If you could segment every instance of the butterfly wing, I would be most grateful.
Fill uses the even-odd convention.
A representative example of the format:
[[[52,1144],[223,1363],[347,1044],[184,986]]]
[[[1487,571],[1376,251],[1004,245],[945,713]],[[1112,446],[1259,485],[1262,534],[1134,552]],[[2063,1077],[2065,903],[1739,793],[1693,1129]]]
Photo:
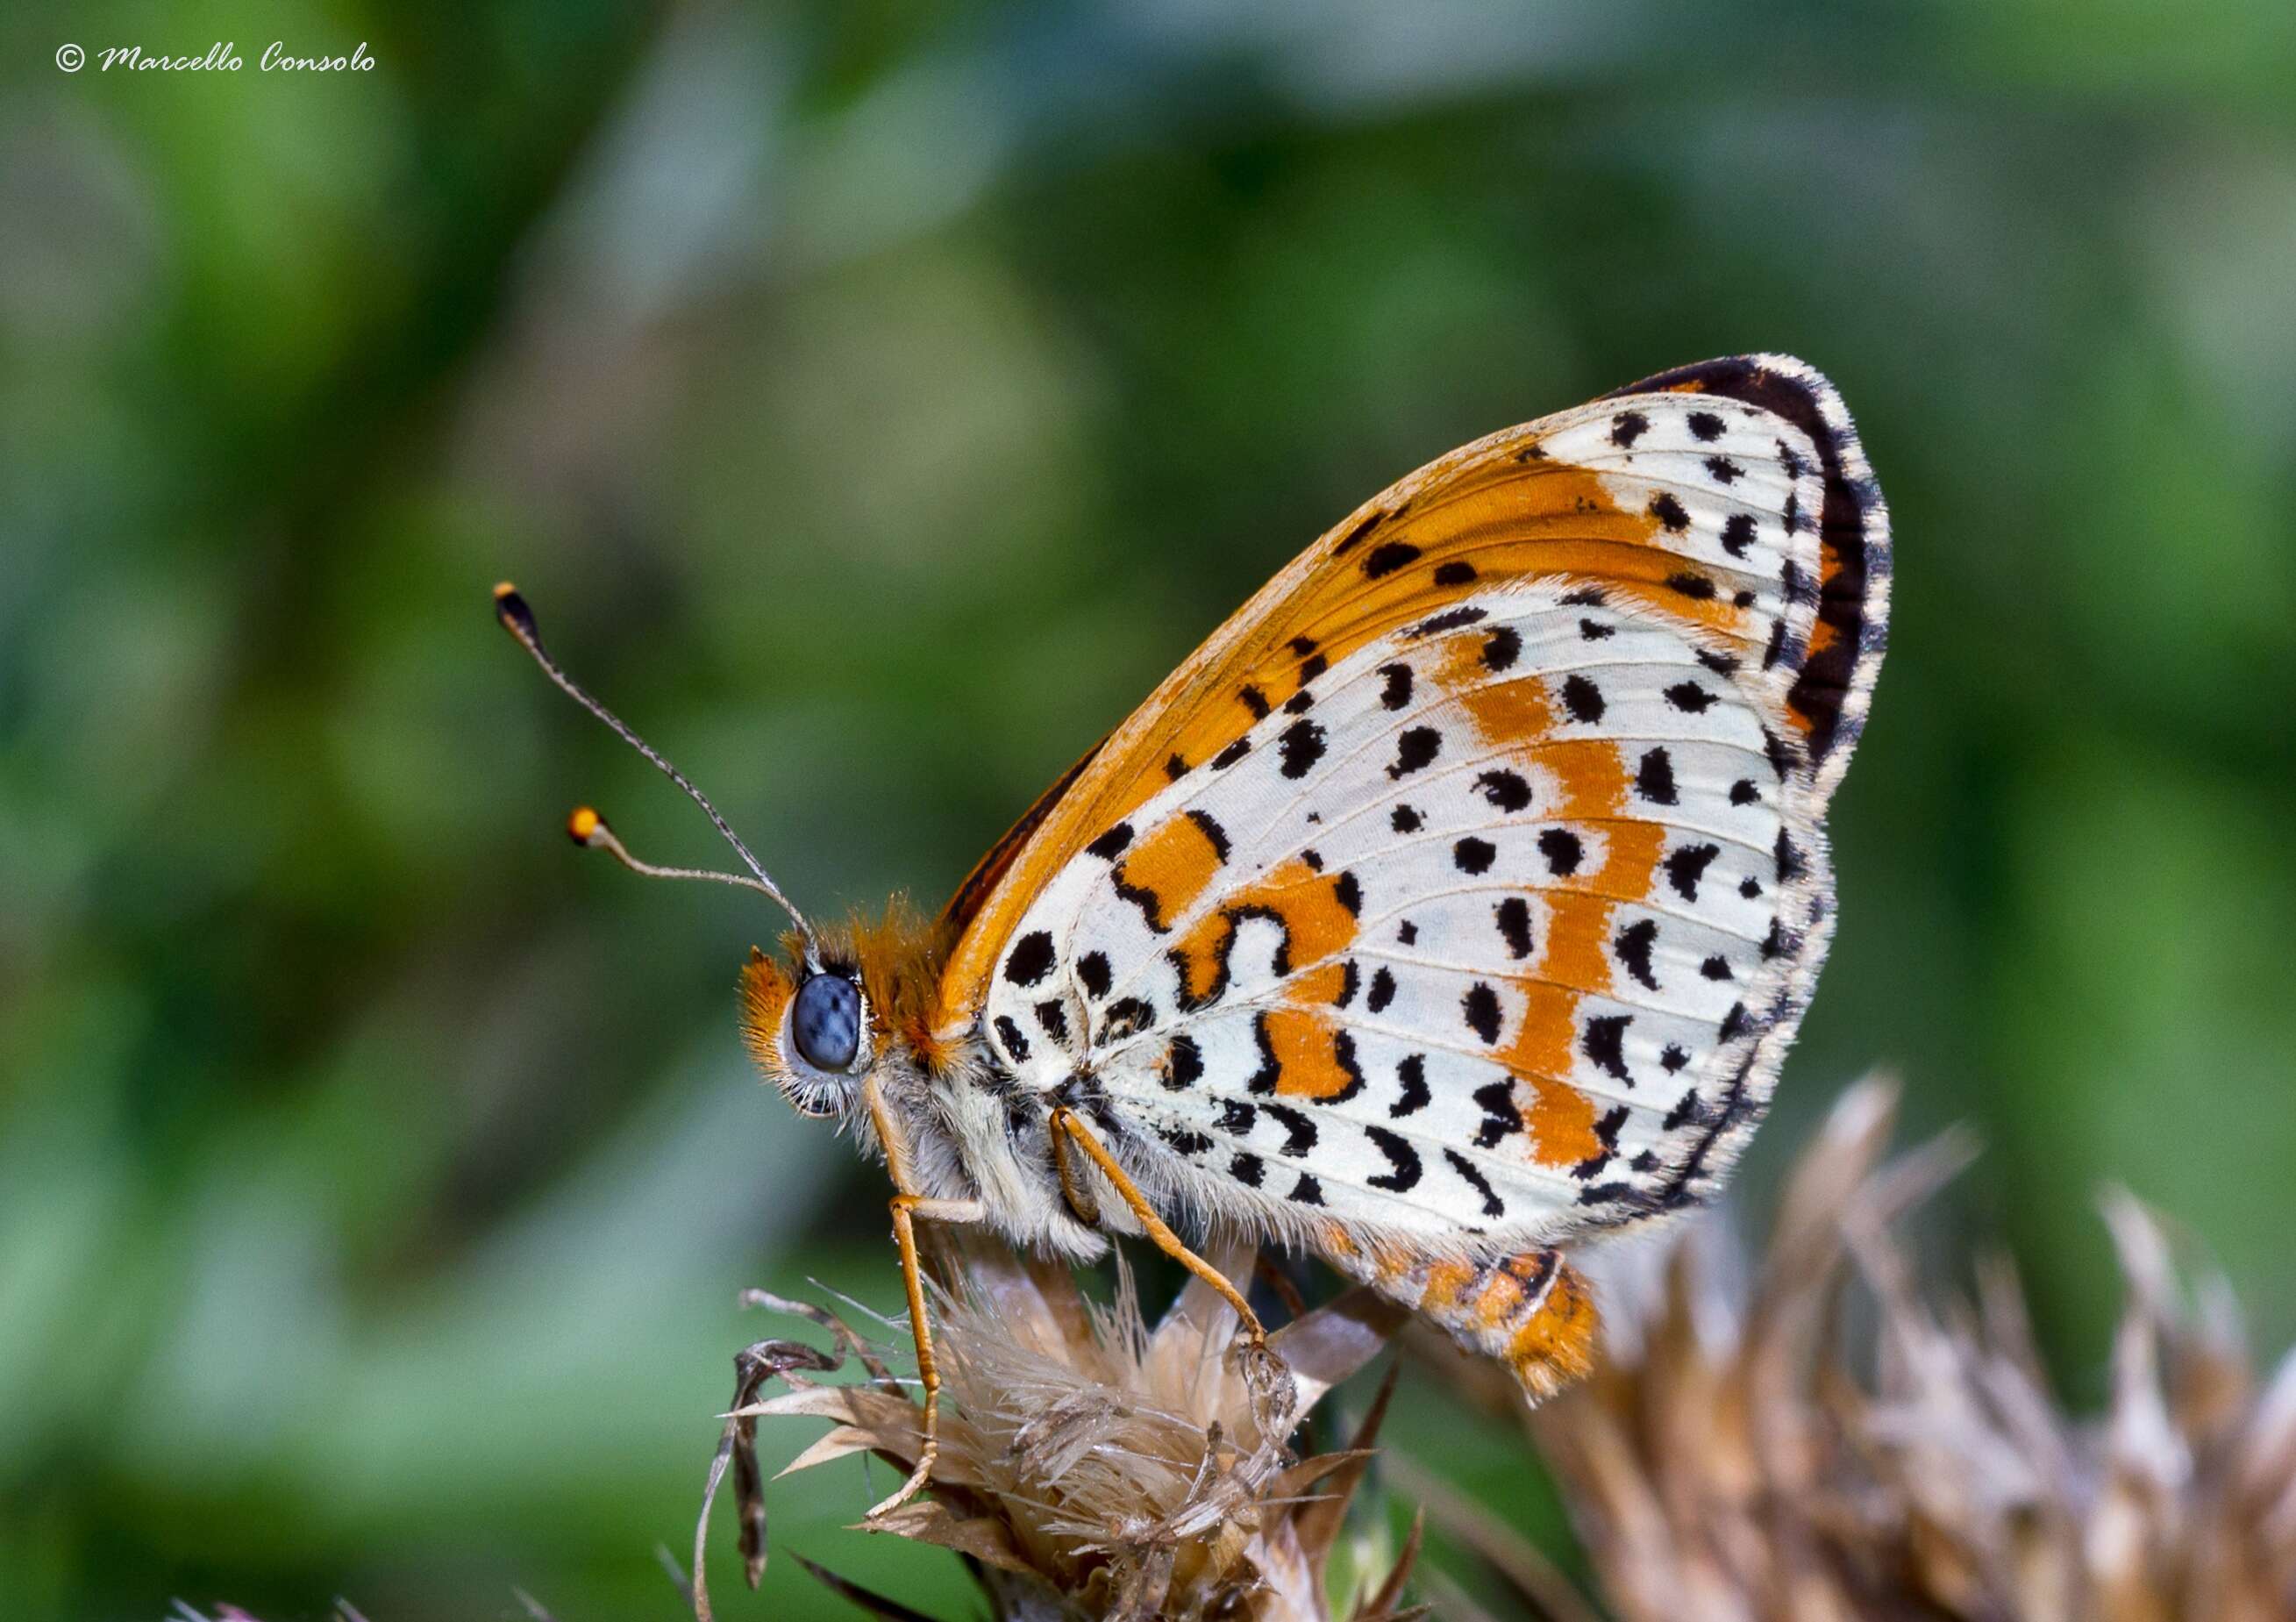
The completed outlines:
[[[1800,363],[1759,358],[1709,363],[1464,448],[1385,491],[1275,578],[1111,737],[1044,813],[974,908],[943,982],[943,1020],[975,1023],[1022,1086],[1078,1098],[1142,1182],[1187,1206],[1294,1229],[1337,1218],[1352,1231],[1544,1246],[1697,1198],[1758,1117],[1824,951],[1832,918],[1821,815],[1862,719],[1882,642],[1886,519],[1833,391]]]

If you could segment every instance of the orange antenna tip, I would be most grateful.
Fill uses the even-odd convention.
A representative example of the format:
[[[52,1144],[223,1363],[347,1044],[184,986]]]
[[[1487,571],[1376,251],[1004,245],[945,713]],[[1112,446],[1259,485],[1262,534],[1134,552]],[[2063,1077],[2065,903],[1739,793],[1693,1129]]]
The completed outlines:
[[[538,640],[538,632],[531,610],[512,582],[503,581],[494,589],[493,598],[496,617],[505,629],[522,640]]]
[[[573,811],[568,819],[567,830],[570,838],[578,845],[588,846],[595,836],[605,825],[603,818],[591,807],[581,806]]]

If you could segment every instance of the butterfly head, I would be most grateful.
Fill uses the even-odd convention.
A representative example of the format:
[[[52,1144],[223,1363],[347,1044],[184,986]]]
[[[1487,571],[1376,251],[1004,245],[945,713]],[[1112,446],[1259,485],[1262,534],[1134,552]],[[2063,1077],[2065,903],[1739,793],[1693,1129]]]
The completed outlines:
[[[803,1116],[823,1117],[844,1116],[857,1105],[861,1088],[873,1070],[905,1058],[914,1061],[928,1043],[924,1015],[941,952],[935,948],[938,933],[898,901],[879,919],[858,919],[808,942],[792,934],[779,956],[753,949],[741,974],[742,1023],[745,1042],[758,1068]]]

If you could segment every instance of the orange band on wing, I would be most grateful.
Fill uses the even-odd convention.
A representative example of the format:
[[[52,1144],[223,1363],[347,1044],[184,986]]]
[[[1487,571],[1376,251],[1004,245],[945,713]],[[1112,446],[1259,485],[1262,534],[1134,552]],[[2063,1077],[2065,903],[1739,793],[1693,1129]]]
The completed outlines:
[[[1132,846],[1117,869],[1116,883],[1119,893],[1140,906],[1152,928],[1160,933],[1168,930],[1176,918],[1193,903],[1218,873],[1225,855],[1211,832],[1195,819],[1177,816]]]
[[[1550,1167],[1574,1165],[1602,1153],[1594,1099],[1569,1083],[1582,994],[1609,991],[1611,982],[1608,944],[1616,897],[1646,895],[1656,873],[1665,836],[1660,826],[1619,817],[1628,803],[1628,774],[1620,745],[1607,739],[1550,739],[1553,710],[1543,680],[1535,677],[1481,683],[1480,638],[1470,631],[1451,638],[1437,677],[1472,719],[1487,743],[1539,770],[1559,790],[1554,815],[1562,819],[1607,819],[1599,863],[1555,883],[1543,896],[1549,918],[1541,951],[1517,987],[1525,999],[1524,1017],[1499,1059],[1518,1078],[1518,1105],[1528,1124],[1533,1159]]]

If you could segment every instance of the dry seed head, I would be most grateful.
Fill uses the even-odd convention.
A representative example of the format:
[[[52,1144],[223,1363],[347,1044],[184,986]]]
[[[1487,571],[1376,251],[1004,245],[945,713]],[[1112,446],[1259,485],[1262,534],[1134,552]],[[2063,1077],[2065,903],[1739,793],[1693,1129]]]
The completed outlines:
[[[1128,1273],[1110,1305],[1089,1303],[1064,1267],[1018,1258],[994,1239],[968,1232],[948,1237],[935,1338],[949,1402],[929,1502],[912,1503],[873,1527],[972,1554],[1003,1615],[1071,1618],[1226,1618],[1320,1622],[1333,1613],[1324,1579],[1347,1497],[1361,1477],[1376,1415],[1350,1451],[1300,1461],[1289,1448],[1299,1424],[1331,1387],[1375,1357],[1401,1321],[1401,1311],[1360,1288],[1294,1320],[1271,1338],[1292,1378],[1273,1404],[1260,1388],[1233,1312],[1208,1286],[1193,1280],[1152,1328],[1143,1316]],[[804,1470],[857,1451],[873,1451],[905,1470],[916,1456],[916,1411],[905,1396],[871,1387],[813,1386],[798,1373],[788,1395],[745,1405],[736,1417],[814,1413],[840,1423],[789,1468]],[[1249,1279],[1251,1253],[1233,1247],[1211,1258],[1232,1280]],[[1362,1616],[1390,1614],[1399,1579]]]

